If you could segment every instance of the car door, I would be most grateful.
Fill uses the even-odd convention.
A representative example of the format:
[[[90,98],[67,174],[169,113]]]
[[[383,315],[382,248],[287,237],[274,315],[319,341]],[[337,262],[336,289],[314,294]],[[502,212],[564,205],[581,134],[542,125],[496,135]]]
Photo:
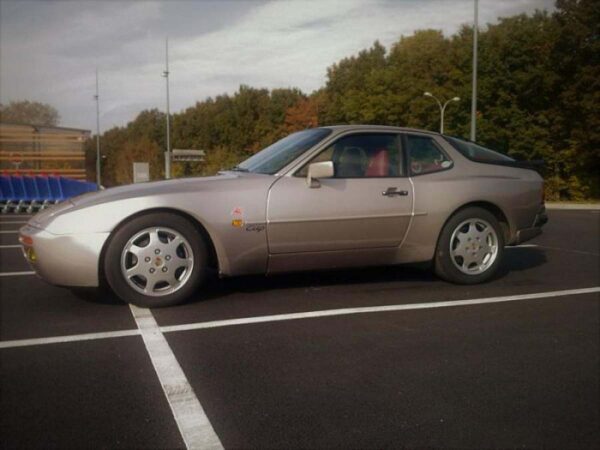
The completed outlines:
[[[400,139],[398,134],[389,133],[357,133],[345,135],[335,141],[294,174],[281,177],[271,188],[268,199],[267,212],[267,229],[269,253],[273,255],[289,253],[347,251],[358,249],[376,249],[399,247],[406,233],[412,216],[413,193],[410,181],[405,175]],[[306,177],[309,163],[332,161],[334,168],[334,178],[319,179],[316,187],[309,187]]]

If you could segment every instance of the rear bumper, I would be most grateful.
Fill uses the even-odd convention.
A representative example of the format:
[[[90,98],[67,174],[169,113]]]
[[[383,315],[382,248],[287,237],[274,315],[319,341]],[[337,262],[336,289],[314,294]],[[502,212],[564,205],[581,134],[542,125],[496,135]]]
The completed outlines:
[[[98,270],[101,250],[108,237],[109,233],[86,233],[66,235],[56,235],[41,229],[26,225],[20,229],[20,240],[23,246],[24,255],[31,267],[39,276],[50,284],[73,287],[95,287],[99,285]]]
[[[527,241],[534,238],[542,233],[542,226],[548,222],[548,218],[545,210],[545,206],[542,205],[536,216],[532,227],[523,229],[517,230],[515,237],[511,245],[517,245]]]

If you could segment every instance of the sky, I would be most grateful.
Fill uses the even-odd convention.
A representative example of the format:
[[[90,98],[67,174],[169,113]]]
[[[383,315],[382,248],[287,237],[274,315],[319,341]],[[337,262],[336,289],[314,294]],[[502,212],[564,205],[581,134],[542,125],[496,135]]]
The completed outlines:
[[[388,48],[403,35],[410,35],[417,29],[434,28],[450,35],[473,20],[473,0],[297,0],[257,1],[247,0],[175,1],[60,1],[0,0],[0,104],[21,100],[39,101],[50,104],[59,111],[62,126],[95,130],[95,69],[99,74],[101,131],[130,122],[142,109],[157,108],[165,110],[166,100],[165,77],[165,37],[169,38],[170,100],[171,112],[177,112],[211,96],[235,92],[241,84],[265,88],[297,87],[307,94],[325,84],[327,66],[371,46],[376,39]],[[542,9],[553,10],[553,0],[479,0],[479,26],[496,22],[497,18]]]

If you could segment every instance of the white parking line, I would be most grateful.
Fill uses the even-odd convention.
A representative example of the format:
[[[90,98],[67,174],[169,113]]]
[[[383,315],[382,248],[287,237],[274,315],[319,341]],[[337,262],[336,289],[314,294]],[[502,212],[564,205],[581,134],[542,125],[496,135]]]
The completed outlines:
[[[531,300],[597,293],[600,293],[600,287],[595,287],[518,295],[467,300],[405,304],[355,308],[349,308],[306,312],[223,320],[217,321],[201,322],[160,327],[157,332],[164,333],[213,328],[236,325],[301,319],[342,315],[407,310],[428,309],[444,307],[465,306],[481,304]],[[139,334],[139,330],[125,330],[119,331],[73,335],[57,337],[4,341],[0,341],[0,348],[18,347],[54,343],[80,341],[125,336]]]
[[[291,320],[344,315],[396,311],[426,309],[473,305],[550,298],[595,293],[600,292],[600,287],[566,290],[497,297],[466,300],[389,305],[384,306],[349,308],[317,311],[266,316],[194,323],[161,327],[161,331],[165,333],[170,332],[193,330],[247,324]]]
[[[561,251],[573,253],[589,255],[594,256],[600,256],[600,254],[598,253],[590,252],[579,250],[560,248],[556,247],[544,246],[538,246],[538,247],[551,250],[557,251]]]
[[[19,230],[2,230],[1,232],[0,230],[0,234],[18,234]]]
[[[522,245],[509,246],[505,249],[520,248],[539,248],[558,251],[562,251],[566,252],[582,254],[594,256],[600,256],[599,253],[590,252],[579,250],[561,248],[542,245],[530,244],[520,244]]]
[[[7,249],[18,248],[22,248],[22,245],[18,244],[20,245],[0,245],[0,249]]]
[[[20,272],[4,272],[0,273],[0,277],[20,276],[24,276],[35,275],[35,272],[33,271],[22,271]]]
[[[223,449],[222,445],[185,375],[154,318],[150,310],[130,305],[133,316],[140,331],[145,345],[185,444],[188,449]]]
[[[131,330],[126,330],[106,332],[101,332],[84,334],[60,336],[55,337],[37,338],[16,340],[0,341],[0,348],[10,348],[40,345],[60,343],[102,339],[129,336],[139,335],[140,331],[137,329],[129,329]]]

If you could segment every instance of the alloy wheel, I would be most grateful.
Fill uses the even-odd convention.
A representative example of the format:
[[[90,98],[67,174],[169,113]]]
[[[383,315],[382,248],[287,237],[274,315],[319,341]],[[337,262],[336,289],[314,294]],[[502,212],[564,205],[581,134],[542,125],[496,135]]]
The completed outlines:
[[[121,272],[125,280],[134,290],[148,296],[160,297],[170,294],[180,289],[189,281],[194,265],[194,256],[189,242],[177,231],[167,227],[149,227],[138,232],[128,240],[121,253]]]
[[[478,275],[490,268],[496,259],[498,254],[498,237],[495,230],[487,221],[477,218],[473,218],[464,221],[457,226],[453,232],[450,241],[450,258],[455,267],[467,275]]]

